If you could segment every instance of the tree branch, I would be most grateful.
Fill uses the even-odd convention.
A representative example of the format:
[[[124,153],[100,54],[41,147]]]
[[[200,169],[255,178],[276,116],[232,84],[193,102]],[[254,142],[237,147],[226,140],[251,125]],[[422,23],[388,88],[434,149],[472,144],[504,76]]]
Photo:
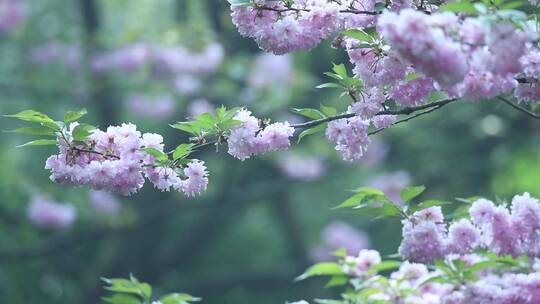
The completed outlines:
[[[432,112],[441,108],[448,103],[445,103],[432,108],[427,110],[408,117],[400,120],[394,123],[392,126],[403,123],[409,121],[418,117]],[[369,134],[367,135],[373,135],[378,133],[388,128],[380,128],[367,133]]]
[[[263,6],[256,6],[255,8],[258,10],[263,10],[277,12],[277,13],[294,12],[298,13],[303,12],[308,12],[312,11],[310,9],[300,8],[289,7],[285,8],[278,8]],[[350,9],[345,9],[338,11],[341,13],[345,13],[365,15],[379,15],[380,13],[381,12],[374,11],[356,10],[358,9],[348,8]]]
[[[498,97],[499,99],[505,103],[513,108],[526,114],[536,119],[540,119],[540,115],[533,112],[527,109],[526,108],[514,103],[507,99],[503,97]]]
[[[398,110],[384,110],[377,113],[376,116],[383,115],[409,115],[415,112],[427,109],[438,109],[443,106],[450,103],[457,101],[459,99],[451,98],[453,99],[448,99],[430,103],[428,104],[412,107],[408,107]],[[328,122],[335,120],[346,118],[351,118],[357,115],[354,113],[346,113],[338,115],[324,118],[296,124],[292,124],[291,127],[300,129],[309,128]]]

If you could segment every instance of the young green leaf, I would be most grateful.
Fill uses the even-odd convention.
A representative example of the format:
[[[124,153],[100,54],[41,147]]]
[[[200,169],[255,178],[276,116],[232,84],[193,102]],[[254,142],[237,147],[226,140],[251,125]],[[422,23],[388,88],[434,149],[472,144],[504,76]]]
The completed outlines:
[[[306,136],[314,134],[324,130],[326,126],[326,124],[320,124],[320,125],[310,128],[304,130],[299,134],[298,139],[298,143]]]
[[[195,135],[199,135],[201,132],[201,128],[192,122],[177,122],[176,124],[172,124],[170,125],[171,127],[176,129],[181,130],[190,134]]]
[[[190,154],[194,145],[192,144],[180,144],[182,145],[178,145],[173,152],[173,159],[176,160],[183,158],[184,158]]]
[[[45,114],[37,111],[31,110],[26,110],[15,114],[9,115],[3,115],[6,117],[14,118],[25,121],[37,123],[50,128],[56,131],[60,131],[60,126],[51,118]]]
[[[72,132],[73,139],[76,141],[83,141],[87,139],[91,134],[95,127],[87,124],[80,124],[75,127]]]
[[[33,146],[56,145],[58,141],[54,140],[44,139],[39,139],[37,140],[31,141],[21,145],[16,146],[18,147]]]
[[[450,204],[452,203],[447,201],[433,200],[426,200],[428,201],[424,201],[416,205],[411,206],[409,210],[414,213],[415,212],[425,209],[435,206],[441,206]]]
[[[475,15],[478,14],[478,11],[472,3],[468,0],[464,0],[460,1],[450,2],[442,5],[439,9],[441,11],[445,11],[459,13],[466,13]]]
[[[317,86],[315,87],[319,89],[328,88],[343,88],[343,86],[339,84],[330,82],[328,83],[324,83]]]
[[[345,275],[345,274],[342,268],[339,264],[331,262],[321,262],[323,263],[318,263],[310,267],[301,275],[294,280],[297,281],[303,280],[310,277],[317,276],[328,276],[341,275]]]
[[[232,6],[249,6],[251,4],[250,0],[227,0],[231,5]]]
[[[169,294],[164,296],[160,298],[160,302],[163,304],[186,304],[190,302],[196,302],[201,300],[201,298],[195,297],[188,294],[182,293],[172,293],[174,294]]]
[[[406,202],[410,201],[424,192],[426,188],[426,187],[422,185],[420,186],[412,187],[408,187],[404,189],[400,192],[400,196],[403,201]]]
[[[55,136],[55,132],[51,129],[46,127],[41,126],[43,127],[25,127],[7,131],[5,132],[10,132],[22,134],[34,135]]]
[[[78,111],[69,111],[64,117],[64,121],[66,124],[76,121],[81,118],[87,114],[87,110],[83,108],[84,109],[82,109]]]
[[[360,29],[350,29],[340,32],[345,36],[361,41],[370,43],[374,41],[374,37],[365,31]]]
[[[348,75],[347,70],[344,64],[333,64],[333,72],[337,75],[338,75],[343,79],[348,78]]]
[[[140,283],[136,278],[132,277],[129,279],[102,279],[110,286],[106,286],[105,289],[114,292],[118,293],[131,294],[139,295],[145,299],[149,299],[152,293],[152,289],[150,285],[146,283]]]
[[[320,109],[323,114],[329,117],[337,115],[337,111],[336,108],[328,106],[321,104]]]
[[[348,277],[343,275],[340,275],[336,276],[332,276],[328,283],[324,286],[327,288],[333,287],[346,285],[348,281]]]
[[[127,294],[115,294],[110,297],[102,298],[103,301],[107,303],[114,304],[141,304],[141,301],[137,298],[131,295]]]
[[[311,119],[319,119],[327,117],[320,111],[316,109],[310,108],[294,108],[291,110],[295,113]]]
[[[153,156],[159,161],[166,161],[168,160],[168,156],[163,152],[158,150],[157,149],[148,147],[149,148],[143,148],[143,151]]]

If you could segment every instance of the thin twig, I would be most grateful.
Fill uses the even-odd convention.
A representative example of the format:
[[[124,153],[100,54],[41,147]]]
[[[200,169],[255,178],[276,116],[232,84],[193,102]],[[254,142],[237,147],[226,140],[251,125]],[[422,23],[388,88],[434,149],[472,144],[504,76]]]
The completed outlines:
[[[453,98],[430,103],[414,107],[408,107],[398,110],[384,110],[377,113],[376,116],[383,115],[409,115],[415,112],[427,109],[435,108],[439,108],[445,105],[458,100],[458,99]],[[292,124],[291,127],[296,128],[304,129],[309,128],[328,122],[335,120],[354,117],[357,114],[353,113],[346,113],[338,115],[324,118],[296,124]]]
[[[539,119],[540,119],[540,115],[533,112],[527,109],[526,108],[514,103],[507,99],[503,97],[497,97],[501,100],[508,105],[519,111],[520,111],[534,118]]]
[[[290,12],[297,12],[295,13],[304,12],[308,12],[312,11],[310,9],[298,8],[289,7],[285,8],[276,8],[264,6],[257,6],[256,9],[260,10],[264,10],[271,11],[279,13]],[[374,11],[370,11],[351,9],[345,9],[338,11],[341,13],[359,14],[368,15],[379,15],[380,13],[381,12]]]
[[[418,117],[432,112],[441,108],[448,103],[445,103],[432,108],[427,110],[408,117],[400,120],[394,123],[392,126],[403,123],[409,121]],[[373,135],[378,133],[386,129],[387,128],[379,128],[368,133],[368,135]]]

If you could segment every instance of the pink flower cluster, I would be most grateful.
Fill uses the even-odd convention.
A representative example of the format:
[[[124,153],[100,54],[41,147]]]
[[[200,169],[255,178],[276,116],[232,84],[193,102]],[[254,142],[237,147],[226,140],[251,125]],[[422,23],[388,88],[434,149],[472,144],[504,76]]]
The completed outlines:
[[[130,195],[136,193],[145,183],[144,175],[153,183],[155,187],[163,191],[168,191],[172,188],[183,192],[187,195],[193,195],[206,189],[208,182],[206,169],[202,162],[195,160],[188,164],[183,173],[186,178],[182,179],[175,168],[156,166],[155,158],[142,149],[147,148],[152,148],[163,152],[164,145],[162,136],[158,134],[147,133],[141,134],[133,124],[124,124],[120,126],[109,126],[105,132],[98,129],[93,130],[83,143],[73,142],[71,133],[78,124],[74,122],[70,127],[70,131],[58,138],[59,154],[51,156],[47,159],[45,168],[51,170],[51,180],[58,183],[77,186],[88,186],[97,190],[102,189],[124,195]]]
[[[224,51],[222,46],[216,43],[210,43],[200,52],[193,52],[181,46],[176,46],[166,47],[140,42],[97,55],[92,60],[91,65],[94,72],[101,73],[116,71],[124,71],[128,72],[136,70],[146,66],[150,66],[159,74],[193,74],[198,75],[211,73],[217,69],[221,63],[224,55]]]
[[[493,202],[485,199],[480,199],[473,203],[469,210],[471,221],[463,219],[453,223],[447,227],[444,223],[444,219],[440,207],[433,207],[417,212],[409,219],[403,220],[403,238],[399,251],[404,258],[411,261],[427,263],[436,259],[440,259],[451,253],[461,255],[471,253],[474,249],[481,248],[487,249],[499,255],[510,254],[514,256],[526,255],[532,258],[540,258],[540,202],[526,193],[522,195],[516,195],[512,200],[510,208],[503,205],[496,206]]]
[[[319,178],[324,174],[325,170],[325,166],[323,160],[319,158],[315,157],[304,156],[302,157],[290,154],[282,157],[278,160],[278,165],[282,172],[287,176],[294,179],[309,181],[315,180]]]
[[[400,194],[401,190],[411,185],[411,176],[408,171],[400,170],[398,171],[383,173],[379,174],[370,179],[367,184],[371,187],[373,187],[381,190],[391,201],[401,205],[403,204]],[[371,150],[372,145],[370,145]]]
[[[310,256],[313,261],[329,261],[337,259],[331,254],[340,248],[344,248],[348,254],[354,254],[363,249],[370,248],[370,239],[367,233],[345,222],[335,221],[324,227],[321,233],[321,244],[310,251]]]
[[[236,158],[243,160],[250,158],[252,156],[262,154],[268,151],[272,151],[285,150],[289,148],[290,144],[289,138],[293,136],[294,132],[294,128],[290,126],[288,122],[279,122],[268,125],[264,128],[260,128],[258,119],[251,115],[250,111],[242,109],[235,115],[234,119],[241,121],[241,125],[236,126],[231,129],[229,136],[227,140],[228,146],[228,153]]]
[[[80,47],[73,45],[66,44],[58,41],[50,41],[50,42],[32,49],[29,54],[29,61],[34,64],[38,65],[55,64],[61,64],[71,68],[75,68],[80,66],[82,57],[82,52]]]
[[[277,55],[299,50],[307,50],[315,47],[321,40],[326,38],[340,28],[341,24],[339,13],[340,6],[334,2],[323,0],[303,0],[295,1],[293,9],[289,9],[280,1],[257,0],[253,6],[232,6],[232,21],[238,29],[241,35],[253,38],[263,50],[271,52]]]
[[[149,44],[141,43],[136,43],[131,45],[130,45],[107,52],[99,54],[93,57],[91,61],[91,68],[96,73],[102,73],[116,71],[123,71],[130,72],[138,69],[146,65],[151,57]]]
[[[169,94],[158,95],[156,96],[141,94],[131,94],[126,100],[126,105],[129,111],[136,115],[140,117],[158,119],[166,119],[171,117],[174,113],[176,106],[173,96]]]
[[[95,190],[90,190],[89,195],[89,200],[91,204],[97,213],[104,215],[116,215],[120,212],[121,208],[121,204],[120,203],[115,196],[108,192]]]
[[[450,13],[428,15],[411,9],[404,9],[400,13],[388,12],[384,13],[378,21],[378,28],[381,34],[397,52],[401,58],[414,65],[417,70],[434,79],[441,85],[452,85],[461,81],[467,72],[466,56],[458,42],[451,38],[445,30],[450,31],[457,21],[457,17]]]
[[[526,101],[538,100],[538,90],[537,81],[518,85],[516,78],[521,77],[537,80],[537,76],[532,76],[535,66],[535,53],[538,49],[531,43],[535,30],[519,30],[508,22],[489,22],[485,20],[472,18],[458,18],[455,14],[447,12],[427,14],[411,9],[404,9],[398,12],[386,11],[377,19],[377,30],[387,45],[379,46],[380,50],[375,51],[370,48],[358,48],[359,41],[352,39],[346,39],[345,44],[351,60],[355,65],[355,74],[369,87],[378,87],[387,91],[387,95],[401,106],[412,106],[424,103],[431,92],[441,90],[453,97],[459,97],[472,101],[491,98],[504,93],[510,93],[517,86],[516,94],[519,99]],[[412,80],[405,80],[406,73],[418,73],[424,75]]]
[[[520,101],[525,102],[540,102],[540,51],[531,47],[527,51],[523,57],[521,57],[520,61],[523,68],[523,75],[526,79],[528,83],[519,83],[514,93],[515,97]]]
[[[532,261],[527,270],[515,271],[510,270],[498,271],[494,268],[486,268],[482,271],[476,273],[477,279],[458,282],[441,282],[434,279],[444,274],[441,270],[430,271],[426,264],[418,263],[403,262],[397,271],[392,272],[388,278],[383,277],[375,272],[370,272],[382,262],[379,252],[372,250],[361,250],[357,256],[346,256],[342,262],[343,271],[353,278],[359,278],[363,281],[356,291],[367,303],[378,302],[397,304],[405,303],[418,304],[512,304],[532,304],[540,302],[540,293],[537,288],[540,284],[539,260]],[[488,261],[484,256],[474,254],[462,255],[464,256],[449,255],[446,260],[453,263],[460,262],[467,268]]]
[[[71,204],[57,202],[43,195],[36,195],[32,197],[27,209],[27,216],[32,224],[40,228],[47,228],[51,229],[64,228],[71,226],[77,218],[77,210]]]
[[[4,35],[11,34],[24,20],[26,16],[26,6],[24,0],[0,0],[0,35]]]
[[[326,133],[328,140],[335,144],[335,149],[340,152],[344,160],[351,161],[360,160],[367,148],[370,141],[367,132],[369,125],[369,121],[364,120],[357,116],[351,118],[335,120],[328,123],[328,127]]]
[[[248,85],[251,87],[256,89],[271,88],[278,86],[288,85],[293,78],[293,63],[292,56],[284,55],[278,56],[268,53],[261,53],[256,56],[251,70],[247,78]]]
[[[381,256],[378,251],[372,250],[361,250],[357,256],[346,256],[342,265],[344,272],[353,277],[358,277],[363,281],[358,291],[369,290],[365,297],[366,303],[378,302],[390,303],[433,304],[446,303],[450,304],[450,302],[443,302],[446,297],[452,292],[452,286],[448,284],[434,283],[422,284],[423,282],[440,274],[438,271],[429,271],[427,265],[406,262],[402,263],[399,269],[391,273],[389,278],[384,278],[375,272],[369,272],[382,262]]]

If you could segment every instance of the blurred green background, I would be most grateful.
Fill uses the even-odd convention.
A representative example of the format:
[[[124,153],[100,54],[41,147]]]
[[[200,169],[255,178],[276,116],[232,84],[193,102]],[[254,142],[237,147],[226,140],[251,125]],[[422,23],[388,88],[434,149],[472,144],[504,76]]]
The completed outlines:
[[[444,199],[477,195],[506,198],[524,190],[540,196],[540,124],[494,100],[481,103],[454,104],[429,115],[376,135],[365,161],[345,164],[321,134],[311,136],[285,153],[272,153],[242,162],[229,157],[223,146],[219,154],[210,149],[196,155],[207,162],[210,173],[209,191],[192,200],[177,193],[161,193],[148,185],[134,197],[116,198],[120,210],[104,212],[86,188],[72,189],[53,184],[43,168],[45,159],[56,151],[54,147],[14,148],[31,138],[2,132],[0,144],[0,303],[98,303],[103,294],[99,277],[125,277],[131,274],[155,286],[156,292],[181,290],[204,298],[205,303],[282,303],[293,300],[332,296],[337,290],[323,290],[321,281],[292,282],[310,263],[325,256],[338,245],[353,248],[369,246],[389,255],[396,252],[400,237],[400,224],[392,220],[376,221],[344,211],[329,210],[350,195],[346,190],[368,185],[380,186],[391,195],[408,185],[427,185],[424,197]],[[0,0],[22,6],[14,24],[4,25],[0,39],[0,114],[8,114],[31,108],[59,118],[67,111],[87,107],[89,114],[85,121],[103,128],[124,122],[134,122],[141,131],[163,134],[169,149],[188,139],[184,134],[167,126],[213,105],[246,106],[258,116],[294,120],[290,107],[317,107],[321,104],[346,106],[347,100],[338,98],[338,91],[315,89],[333,63],[347,63],[345,52],[331,48],[329,40],[311,52],[302,52],[279,58],[262,55],[253,41],[240,37],[231,22],[226,0],[48,0],[34,1]],[[77,207],[77,218],[73,224],[58,230],[36,226],[27,216],[28,203],[39,194]],[[20,123],[2,117],[0,126],[3,131],[20,127]],[[206,70],[185,58],[199,58]],[[186,52],[196,57],[174,57],[179,52]],[[151,56],[161,53],[160,62]],[[367,243],[362,231],[370,235]]]

